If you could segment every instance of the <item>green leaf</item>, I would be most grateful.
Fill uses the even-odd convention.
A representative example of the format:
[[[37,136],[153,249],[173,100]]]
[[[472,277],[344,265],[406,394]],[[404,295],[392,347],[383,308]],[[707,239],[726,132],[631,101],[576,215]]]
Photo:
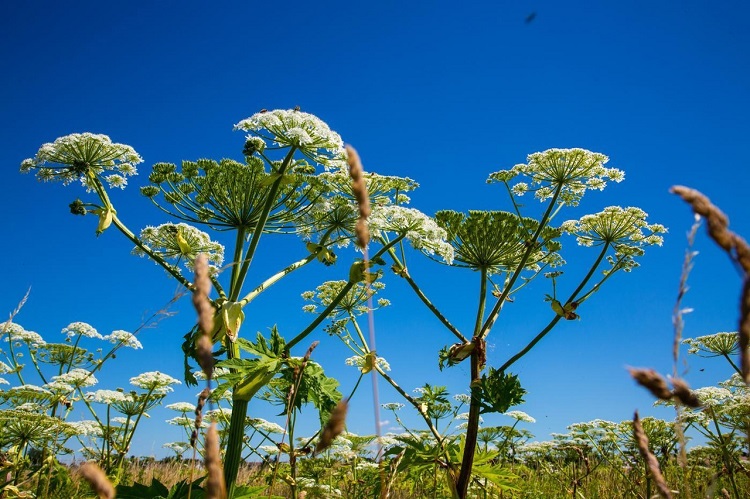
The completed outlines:
[[[527,391],[522,388],[517,375],[506,374],[502,371],[497,370],[493,368],[489,368],[489,372],[483,375],[477,386],[472,386],[472,393],[477,394],[480,398],[480,414],[491,413],[493,412],[502,413],[506,412],[510,407],[517,405],[523,402],[523,396]]]
[[[237,344],[243,350],[260,357],[264,357],[280,358],[284,355],[284,351],[286,347],[286,343],[284,339],[278,332],[277,326],[273,326],[271,330],[270,342],[266,340],[262,333],[258,332],[256,338],[256,342],[253,343],[244,339],[238,339]]]
[[[282,363],[279,359],[263,356],[256,359],[228,359],[217,364],[216,366],[233,370],[229,374],[222,376],[222,383],[217,387],[216,391],[219,395],[234,386],[233,398],[236,400],[244,400],[248,401],[276,375]]]
[[[319,411],[321,426],[329,419],[331,413],[343,396],[338,390],[339,382],[335,378],[327,377],[321,365],[308,359],[303,372],[293,402],[292,408],[299,410],[307,403],[312,403]],[[297,376],[303,360],[298,358],[291,358],[286,360],[286,366],[280,371],[281,375],[269,382],[269,391],[263,397],[275,404],[284,406],[281,414],[287,414],[290,409],[287,394],[297,382]]]

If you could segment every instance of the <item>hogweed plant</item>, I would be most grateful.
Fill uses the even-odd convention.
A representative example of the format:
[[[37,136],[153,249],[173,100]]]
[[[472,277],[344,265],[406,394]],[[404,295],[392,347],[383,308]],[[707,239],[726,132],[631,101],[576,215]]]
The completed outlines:
[[[70,203],[72,214],[97,216],[97,236],[113,228],[134,244],[133,252],[158,264],[188,292],[197,288],[184,271],[192,271],[199,253],[207,255],[213,289],[209,301],[214,321],[208,335],[197,326],[184,337],[185,381],[193,385],[197,381],[189,360],[205,357],[204,337],[209,336],[216,362],[214,401],[231,394],[224,448],[224,478],[231,498],[243,454],[258,455],[247,443],[247,433],[259,430],[248,423],[248,403],[256,395],[280,407],[287,423],[277,447],[293,466],[288,481],[293,498],[298,496],[294,467],[298,452],[313,442],[297,447],[295,425],[303,405],[315,406],[323,428],[343,398],[336,380],[328,377],[311,355],[293,356],[290,352],[326,321],[325,330],[343,341],[352,351],[351,363],[363,375],[374,372],[392,386],[421,416],[452,495],[462,498],[484,478],[506,487],[509,479],[478,446],[480,415],[505,412],[522,401],[524,389],[510,369],[562,320],[580,319],[582,304],[618,271],[631,272],[648,246],[661,244],[664,226],[647,222],[646,213],[637,208],[610,207],[579,219],[560,222],[564,208],[578,206],[587,190],[603,190],[609,181],[620,182],[625,178],[621,170],[606,167],[607,156],[580,149],[553,149],[529,155],[526,163],[491,174],[487,182],[501,187],[509,196],[508,211],[438,211],[433,218],[409,206],[409,192],[419,186],[412,179],[358,172],[353,181],[347,170],[347,154],[340,136],[317,117],[296,109],[261,111],[238,123],[234,128],[247,133],[241,160],[201,160],[154,164],[142,192],[170,221],[138,231],[131,230],[107,193],[110,188],[125,188],[141,159],[131,146],[114,143],[105,135],[73,134],[43,145],[34,157],[22,162],[21,171],[34,172],[41,181],[81,182],[87,198]],[[392,271],[409,286],[454,339],[438,353],[440,368],[470,362],[465,427],[457,434],[439,426],[440,418],[452,413],[437,394],[413,396],[402,389],[374,348],[373,338],[365,335],[357,317],[389,303],[382,297],[371,306],[374,294],[382,292],[387,258]],[[286,276],[312,264],[323,264],[337,277],[304,294],[310,324],[286,338],[274,327],[269,339],[258,333],[252,342],[242,334],[246,306]],[[461,332],[426,295],[407,265],[407,246],[447,266],[469,269],[478,275],[476,316],[470,332]],[[496,367],[486,365],[486,343],[505,306],[511,306],[518,292],[538,276],[548,280],[549,321],[523,348]],[[276,270],[252,265],[266,238],[296,235],[288,244],[298,249],[299,257]],[[597,248],[588,270],[576,279],[563,271],[562,237],[574,236],[580,245]],[[342,275],[340,252],[354,241],[366,246],[367,259],[354,252]],[[226,250],[214,238],[217,232],[230,232],[234,245]],[[534,194],[542,209],[527,211],[519,199]],[[385,479],[380,488],[386,493],[390,485]]]
[[[9,386],[0,390],[0,444],[9,461],[4,468],[9,472],[0,490],[6,490],[36,481],[36,495],[50,493],[52,475],[66,474],[57,462],[57,456],[77,452],[99,464],[116,482],[119,478],[134,435],[143,417],[148,417],[148,411],[160,403],[178,380],[159,372],[144,373],[130,379],[131,390],[93,389],[99,382],[96,375],[121,347],[141,349],[142,345],[135,334],[118,329],[107,335],[102,335],[92,326],[83,322],[74,322],[62,329],[63,342],[48,341],[42,336],[10,320],[0,325],[0,374],[0,384]],[[73,409],[84,407],[90,419],[79,419]],[[81,449],[71,449],[70,445],[77,441]],[[106,353],[102,343],[113,344]]]

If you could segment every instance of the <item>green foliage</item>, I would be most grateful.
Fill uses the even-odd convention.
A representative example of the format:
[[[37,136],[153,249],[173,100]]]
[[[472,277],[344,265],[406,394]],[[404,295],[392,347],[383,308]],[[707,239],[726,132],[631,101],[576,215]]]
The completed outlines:
[[[507,374],[502,371],[490,367],[488,373],[483,374],[480,381],[479,386],[472,387],[472,394],[476,393],[480,398],[480,402],[481,406],[480,413],[504,413],[511,407],[521,404],[526,390],[522,388],[517,375]]]
[[[310,403],[319,411],[320,424],[324,425],[328,420],[331,413],[343,396],[338,390],[339,382],[334,378],[326,376],[322,367],[314,361],[295,358],[285,360],[285,365],[280,371],[280,376],[271,380],[267,386],[267,390],[261,397],[278,405],[283,405],[283,410],[281,414],[287,415],[292,408],[300,411],[303,405]],[[288,395],[295,386],[293,401]],[[300,374],[304,363],[304,369]]]
[[[433,386],[428,383],[418,390],[422,393],[415,399],[420,407],[420,411],[433,420],[437,420],[441,419],[452,412],[452,405],[448,399],[448,392],[446,386]]]
[[[170,488],[165,485],[153,477],[150,485],[136,483],[130,486],[120,485],[116,486],[116,495],[118,499],[185,499],[189,497],[192,499],[203,499],[205,496],[205,492],[199,484],[204,480],[204,476],[190,483],[185,479],[178,482]]]

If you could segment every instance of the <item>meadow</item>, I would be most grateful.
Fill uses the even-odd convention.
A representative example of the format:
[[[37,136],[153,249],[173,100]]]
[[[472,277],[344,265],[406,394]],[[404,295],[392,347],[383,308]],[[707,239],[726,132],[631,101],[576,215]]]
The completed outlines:
[[[666,228],[637,207],[612,206],[581,215],[587,193],[624,181],[624,171],[609,167],[607,155],[578,148],[546,150],[529,154],[524,163],[488,174],[487,181],[498,191],[498,209],[461,212],[446,209],[429,216],[410,205],[409,193],[419,186],[413,179],[365,171],[356,152],[318,117],[298,109],[261,110],[234,126],[247,135],[241,161],[204,159],[154,164],[139,193],[172,221],[136,231],[125,224],[127,210],[114,203],[111,193],[126,188],[142,159],[133,147],[93,133],[70,134],[45,145],[21,164],[21,171],[77,191],[69,212],[90,221],[96,235],[115,231],[132,246],[134,254],[155,262],[194,302],[197,320],[174,355],[186,358],[182,379],[155,370],[132,374],[129,389],[100,388],[97,378],[121,349],[140,349],[138,334],[163,312],[157,312],[133,332],[117,330],[105,336],[84,321],[65,326],[61,343],[22,327],[23,300],[1,327],[0,497],[393,497],[726,497],[743,498],[750,489],[750,408],[748,342],[750,335],[750,249],[741,237],[728,230],[728,218],[698,191],[677,186],[672,190],[691,207],[697,219],[687,239],[680,292],[674,311],[673,373],[632,368],[632,377],[654,396],[655,403],[674,407],[674,421],[638,416],[622,421],[595,420],[571,424],[566,432],[543,442],[521,425],[535,420],[517,408],[527,393],[513,367],[561,324],[579,320],[583,309],[597,306],[597,291],[617,284],[614,275],[638,272],[640,258],[661,246]],[[384,281],[410,291],[442,328],[444,346],[434,353],[442,375],[463,376],[464,393],[450,393],[441,379],[428,379],[416,390],[404,389],[386,359],[377,353],[374,331],[378,310],[389,306]],[[738,330],[683,339],[683,297],[695,255],[692,246],[702,224],[744,278]],[[287,277],[312,264],[336,269],[339,279],[311,283],[302,294],[309,324],[293,334],[251,323],[251,303]],[[547,319],[523,347],[491,365],[487,362],[487,339],[503,328],[504,310],[526,294],[543,290],[538,314]],[[165,443],[175,456],[157,461],[130,455],[131,444],[149,410],[164,405],[175,413],[168,423],[184,429],[184,440]],[[473,289],[461,292],[477,298],[464,318],[450,318],[423,285],[446,272],[466,272],[474,281]],[[310,334],[323,330],[326,341],[343,343],[358,381],[344,394],[341,381],[327,374]],[[377,421],[385,413],[401,430],[357,435],[346,430],[350,399],[358,391],[375,404]],[[688,355],[714,357],[714,369],[726,374],[720,385],[693,389],[681,378],[681,350]],[[285,236],[298,258],[272,270],[254,264],[269,237]],[[267,403],[283,417],[283,426],[248,413],[251,400]],[[178,382],[203,389],[194,401],[166,401]],[[412,275],[410,263],[421,258],[435,263],[430,275]],[[400,402],[379,403],[377,382],[400,394]],[[226,248],[215,240],[216,233],[231,234],[234,245]],[[419,426],[403,423],[404,410],[419,415]],[[503,415],[507,424],[485,425],[484,417]],[[303,421],[319,429],[310,435],[301,431]],[[83,408],[90,418],[73,418]],[[568,253],[571,244],[587,251]],[[703,445],[688,445],[696,435]],[[455,325],[473,323],[469,331]]]

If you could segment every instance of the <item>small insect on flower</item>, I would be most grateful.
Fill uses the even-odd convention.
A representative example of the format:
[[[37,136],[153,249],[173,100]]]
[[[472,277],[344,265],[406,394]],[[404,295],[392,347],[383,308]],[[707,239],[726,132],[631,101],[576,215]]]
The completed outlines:
[[[551,300],[551,306],[557,315],[566,319],[567,320],[573,320],[580,319],[579,315],[575,313],[575,311],[580,303],[574,301],[567,303],[563,306],[559,301],[551,297],[547,296],[549,302]]]

